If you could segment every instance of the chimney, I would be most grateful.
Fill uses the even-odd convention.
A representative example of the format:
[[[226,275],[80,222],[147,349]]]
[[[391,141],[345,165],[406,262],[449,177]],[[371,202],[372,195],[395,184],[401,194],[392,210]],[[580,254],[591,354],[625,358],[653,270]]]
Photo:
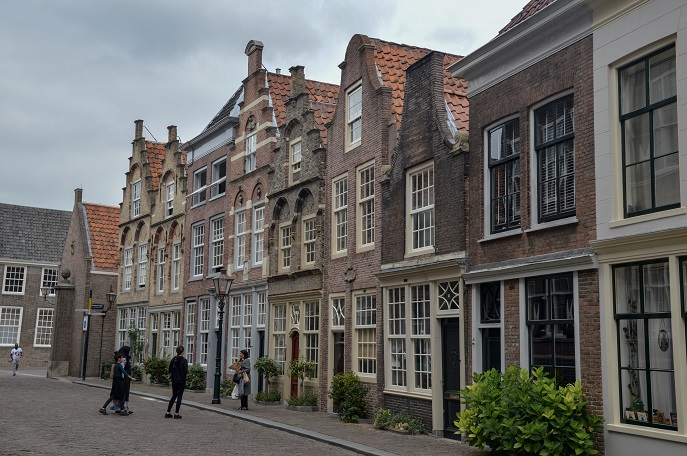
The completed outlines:
[[[171,142],[176,141],[177,137],[177,127],[173,125],[169,126],[168,127],[168,142]]]
[[[78,188],[74,190],[75,192],[75,205],[82,203],[82,188]]]
[[[281,69],[279,68],[275,68],[275,71],[277,75],[281,75]]]
[[[143,120],[136,120],[135,123],[135,136],[134,140],[142,138],[143,124]]]
[[[264,47],[263,43],[259,41],[255,40],[250,40],[245,49],[245,53],[248,57],[248,75],[250,75],[262,68],[262,51]]]
[[[290,68],[289,70],[291,74],[291,97],[294,98],[301,94],[305,92],[304,66],[298,65]]]

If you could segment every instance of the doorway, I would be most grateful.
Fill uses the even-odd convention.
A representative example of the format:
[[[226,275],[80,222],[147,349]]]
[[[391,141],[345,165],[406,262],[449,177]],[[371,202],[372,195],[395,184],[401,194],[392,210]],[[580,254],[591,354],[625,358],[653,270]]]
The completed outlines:
[[[259,338],[258,347],[259,357],[265,356],[265,331],[258,331],[258,340]],[[264,384],[264,379],[262,375],[258,375],[258,392],[263,392]]]
[[[444,429],[444,437],[452,439],[460,440],[461,435],[456,433],[459,429],[453,424],[457,418],[456,414],[460,411],[460,386],[461,364],[460,341],[460,320],[457,318],[442,319],[442,329],[443,389]]]
[[[292,353],[291,360],[293,361],[299,358],[299,332],[294,332],[291,337],[292,338],[291,355]],[[291,377],[290,397],[294,397],[298,396],[298,377]]]

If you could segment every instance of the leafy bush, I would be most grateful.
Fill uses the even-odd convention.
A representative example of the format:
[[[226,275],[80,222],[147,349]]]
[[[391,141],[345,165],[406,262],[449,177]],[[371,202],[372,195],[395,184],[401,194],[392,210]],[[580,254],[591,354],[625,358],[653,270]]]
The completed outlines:
[[[225,377],[221,380],[220,385],[220,396],[223,397],[230,397],[234,388],[236,384],[231,380],[233,379],[229,377]]]
[[[146,374],[150,375],[150,382],[168,386],[171,382],[169,371],[169,364],[170,360],[154,356],[151,356],[144,361],[144,370]]]
[[[193,363],[189,367],[186,382],[186,388],[192,390],[205,390],[204,373],[203,369],[200,364]]]
[[[273,391],[271,392],[260,392],[256,394],[255,399],[255,400],[259,401],[272,402],[276,402],[281,400],[281,396],[279,391]]]
[[[143,378],[143,369],[142,369],[140,364],[136,363],[132,363],[131,376],[135,378],[138,382],[139,381]]]
[[[292,397],[288,400],[288,404],[294,406],[318,406],[318,398],[316,394],[311,392],[309,392],[298,396]]]
[[[367,390],[362,385],[359,378],[355,373],[348,372],[346,373],[340,373],[335,375],[332,380],[332,385],[328,395],[333,399],[334,405],[341,408],[339,415],[341,420],[345,422],[356,422],[360,419],[365,417],[366,403],[364,399],[367,394]]]
[[[422,422],[404,412],[393,414],[389,409],[379,409],[375,415],[374,422],[375,429],[392,429],[405,430],[412,434],[426,434],[427,432]]]
[[[603,420],[585,409],[586,402],[579,382],[557,387],[555,379],[547,376],[542,368],[536,368],[531,375],[527,370],[511,366],[504,374],[494,369],[483,374],[475,374],[474,383],[461,391],[461,400],[468,407],[457,414],[459,419],[455,422],[461,433],[465,433],[469,444],[482,450],[487,444],[495,455],[577,455],[598,453],[593,447],[592,433],[600,431]]]
[[[253,367],[257,370],[259,374],[265,376],[266,380],[266,389],[269,393],[269,388],[270,378],[274,377],[280,374],[279,369],[275,361],[270,358],[266,356],[258,358],[255,363]]]
[[[113,360],[109,360],[104,362],[103,361],[101,368],[101,379],[106,379],[110,378],[110,375],[112,367],[114,363],[114,361]]]
[[[288,365],[287,371],[287,375],[291,377],[295,377],[299,379],[298,387],[299,394],[301,394],[303,390],[305,377],[311,378],[314,374],[317,367],[317,363],[310,361],[305,361],[304,357],[300,357],[291,361]]]

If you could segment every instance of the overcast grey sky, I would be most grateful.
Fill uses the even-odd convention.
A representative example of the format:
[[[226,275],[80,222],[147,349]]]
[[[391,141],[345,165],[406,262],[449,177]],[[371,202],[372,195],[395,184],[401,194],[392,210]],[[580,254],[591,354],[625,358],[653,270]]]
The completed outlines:
[[[2,2],[0,21],[0,164],[0,202],[4,203],[65,210],[73,209],[74,188],[83,188],[84,201],[110,205],[121,203],[136,118],[144,120],[146,139],[166,142],[168,125],[176,125],[182,142],[197,136],[239,86],[247,71],[247,59],[243,52],[248,41],[254,39],[264,42],[263,62],[269,71],[304,64],[306,78],[339,84],[339,65],[352,34],[360,33],[385,40],[465,55],[486,43],[521,10],[528,0],[395,0],[332,1],[318,0],[277,1],[85,0],[22,0]]]

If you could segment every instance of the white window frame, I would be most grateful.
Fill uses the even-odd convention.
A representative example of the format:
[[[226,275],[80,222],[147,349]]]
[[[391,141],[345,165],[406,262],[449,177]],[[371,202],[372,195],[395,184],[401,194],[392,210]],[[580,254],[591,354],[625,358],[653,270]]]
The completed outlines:
[[[141,215],[141,178],[131,183],[131,196],[132,200],[131,207],[131,218],[133,219]]]
[[[181,275],[181,241],[173,242],[172,249],[172,261],[171,286],[171,291],[177,291],[180,289]]]
[[[356,171],[356,196],[357,200],[356,221],[356,230],[357,252],[375,249],[375,213],[376,209],[375,188],[376,184],[375,175],[375,162],[371,161],[358,167]],[[364,219],[368,219],[366,223]]]
[[[377,377],[377,360],[376,301],[377,297],[375,293],[360,293],[353,294],[354,314],[353,326],[354,330],[353,357],[353,370],[362,378],[372,379]]]
[[[165,270],[166,256],[166,248],[163,244],[163,246],[158,247],[157,254],[157,282],[156,291],[159,295],[164,292]]]
[[[207,196],[207,167],[203,167],[195,171],[193,175],[193,191],[191,195],[192,199],[192,207],[199,206],[205,204]]]
[[[311,378],[312,379],[318,378],[320,341],[319,335],[320,325],[320,301],[307,301],[303,304],[305,315],[303,332],[305,340],[305,361],[315,362],[315,369]]]
[[[247,212],[244,210],[235,213],[235,227],[234,250],[234,266],[235,270],[242,270],[246,261],[246,251],[247,247],[246,243],[247,235],[246,237],[247,229]]]
[[[27,269],[25,266],[13,265],[5,265],[4,272],[4,276],[2,294],[11,295],[24,295],[26,289]],[[8,287],[13,290],[8,291]],[[13,276],[17,274],[17,278]]]
[[[11,306],[0,306],[0,346],[12,346],[20,341],[23,316],[23,307]],[[15,335],[14,339],[10,336]],[[14,322],[16,319],[16,325]],[[13,334],[16,331],[16,334]]]
[[[189,363],[195,363],[195,336],[198,322],[197,319],[197,304],[195,300],[191,300],[186,302],[186,311],[184,316],[186,324],[185,325],[185,352]]]
[[[123,274],[122,287],[123,291],[129,291],[132,289],[133,277],[133,246],[128,246],[130,247],[125,247],[123,254]]]
[[[273,342],[273,357],[278,367],[280,376],[285,375],[286,369],[286,340],[287,322],[286,303],[274,304],[272,315],[273,331],[272,330]]]
[[[289,149],[289,184],[292,184],[296,182],[300,181],[301,177],[302,167],[302,148],[303,144],[300,137],[299,137],[291,141]]]
[[[332,330],[343,330],[345,327],[345,321],[346,317],[345,312],[346,304],[346,300],[344,295],[338,295],[336,296],[330,296],[331,322],[331,326]]]
[[[59,272],[58,268],[48,268],[46,267],[42,269],[41,280],[41,288],[50,288],[49,296],[55,296],[55,286],[57,285],[59,276]]]
[[[136,283],[137,289],[145,288],[147,279],[147,263],[148,259],[147,248],[147,243],[143,243],[138,245],[137,281]]]
[[[171,217],[174,213],[174,204],[175,188],[175,184],[174,177],[170,177],[170,181],[166,184],[165,188],[166,194],[165,192],[166,197],[165,212],[165,218]]]
[[[303,266],[311,266],[315,264],[317,251],[316,249],[317,233],[316,217],[314,215],[303,219],[302,226],[302,263]]]
[[[264,217],[265,205],[260,205],[253,208],[253,215],[252,219],[253,227],[252,233],[253,237],[253,241],[252,243],[253,247],[252,251],[253,263],[255,265],[259,265],[263,264],[264,256]]]
[[[257,140],[257,131],[248,134],[245,141],[246,145],[245,156],[245,174],[250,173],[256,169],[256,162]]]
[[[257,327],[265,327],[267,319],[267,305],[268,307],[267,292],[265,291],[257,291],[257,314],[256,319],[257,319],[256,323]]]
[[[191,238],[191,242],[192,246],[191,251],[191,278],[199,278],[203,276],[204,270],[204,248],[205,228],[204,223],[195,224],[191,229],[192,233]]]
[[[144,347],[146,342],[147,305],[141,305],[137,306],[118,307],[117,311],[117,347],[121,347],[123,345],[127,345],[130,343],[128,329],[133,326],[139,330],[139,336]],[[142,362],[144,353],[139,353],[139,359],[135,362]]]
[[[224,215],[211,219],[210,223],[211,231],[211,264],[210,268],[212,272],[219,272],[223,266],[224,252]]]
[[[406,256],[418,255],[435,252],[436,232],[435,191],[434,163],[430,162],[421,164],[410,169],[406,174],[406,209],[407,213],[406,220]],[[420,230],[416,229],[416,219],[426,214],[430,214],[430,226],[424,227],[422,231],[429,230],[430,243],[426,245],[420,246],[415,246],[416,235]],[[418,177],[422,177],[422,183],[427,180],[426,173],[430,173],[431,179],[431,184],[421,187],[415,187]],[[421,205],[414,207],[415,203],[418,199],[422,199]]]
[[[357,146],[361,143],[362,131],[362,82],[357,82],[356,84],[346,91],[346,141],[345,143],[347,151]],[[359,96],[360,100],[356,100]]]
[[[51,345],[54,326],[54,308],[42,308],[38,307],[36,315],[36,321],[33,346],[36,347],[50,347]]]
[[[225,195],[226,191],[227,163],[226,157],[223,157],[212,163],[212,169],[210,197],[210,201],[221,196]],[[222,173],[222,165],[224,165],[224,170]]]
[[[287,271],[291,269],[292,259],[292,244],[293,246],[292,238],[293,232],[291,222],[288,222],[279,226],[279,249],[278,266],[280,271]]]
[[[332,222],[331,227],[332,231],[331,235],[332,243],[332,258],[347,255],[348,233],[348,176],[344,174],[333,179],[332,184]]]
[[[198,353],[199,351],[198,362],[203,366],[208,366],[210,342],[209,336],[210,332],[210,297],[201,297],[199,301],[199,328]]]

